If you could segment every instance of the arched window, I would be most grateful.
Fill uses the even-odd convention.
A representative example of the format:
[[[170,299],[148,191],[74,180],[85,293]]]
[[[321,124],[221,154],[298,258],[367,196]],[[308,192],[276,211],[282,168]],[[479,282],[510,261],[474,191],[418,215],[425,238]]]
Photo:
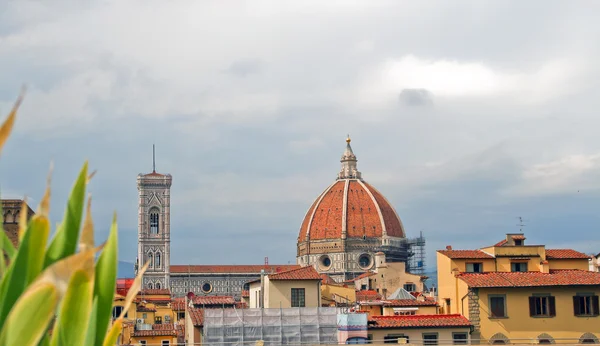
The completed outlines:
[[[153,289],[153,284],[152,283],[148,283],[148,289]]]
[[[157,252],[155,256],[155,266],[156,268],[160,268],[161,264],[161,256],[160,252]]]
[[[156,289],[161,289],[161,287],[160,283],[156,283]]]
[[[150,251],[148,254],[148,258],[147,260],[150,264],[149,263],[149,267],[153,267],[154,265],[153,259],[153,255]]]
[[[153,208],[150,212],[150,233],[153,234],[158,234],[159,232],[159,211],[157,208]]]

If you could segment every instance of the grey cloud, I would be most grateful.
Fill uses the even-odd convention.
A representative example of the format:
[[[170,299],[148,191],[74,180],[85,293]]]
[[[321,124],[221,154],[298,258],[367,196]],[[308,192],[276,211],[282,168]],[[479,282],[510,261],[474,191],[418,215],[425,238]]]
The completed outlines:
[[[241,77],[245,77],[249,75],[254,74],[261,73],[265,66],[265,63],[259,60],[255,59],[250,59],[246,60],[241,60],[233,62],[225,71],[225,72]]]
[[[85,158],[98,172],[91,184],[98,240],[106,239],[113,210],[119,214],[121,260],[134,261],[136,234],[136,174],[151,170],[151,144],[157,144],[158,171],[174,174],[172,220],[173,263],[261,263],[266,255],[272,263],[294,261],[297,230],[313,199],[335,179],[346,133],[350,133],[363,177],[393,202],[411,237],[423,230],[428,238],[428,265],[434,265],[435,250],[447,244],[465,248],[489,244],[516,228],[515,215],[532,220],[526,229],[532,241],[559,244],[565,229],[576,239],[592,239],[600,222],[592,207],[600,197],[595,189],[578,194],[514,196],[497,192],[516,185],[526,168],[573,154],[589,155],[600,151],[597,135],[599,101],[594,84],[600,74],[595,64],[600,52],[589,44],[600,31],[590,7],[538,2],[522,8],[511,2],[489,5],[392,2],[339,7],[304,1],[302,9],[266,5],[261,16],[251,16],[234,6],[181,1],[177,6],[128,2],[90,3],[84,11],[48,5],[34,18],[21,18],[23,11],[3,6],[0,16],[15,18],[0,30],[0,109],[7,110],[23,81],[31,83],[15,132],[0,160],[1,190],[40,199],[50,160],[54,160],[52,222],[59,221],[71,185]],[[580,62],[586,73],[569,82],[572,93],[538,103],[522,104],[504,96],[449,98],[435,94],[435,107],[406,107],[398,115],[398,87],[386,96],[362,84],[370,76],[379,82],[382,63],[398,60],[410,53],[425,62],[456,61],[462,64],[480,62],[494,72],[532,73],[547,60],[560,59]],[[432,92],[408,89],[400,95],[404,105],[433,102]],[[81,75],[93,84],[74,84],[77,94],[55,92]],[[365,89],[379,102],[356,104]],[[181,13],[198,13],[192,22],[182,21]],[[106,30],[97,30],[108,17],[114,25]],[[587,251],[592,245],[572,243],[575,248]],[[428,76],[433,83],[444,84],[439,75]],[[131,13],[135,14],[140,24],[132,28]],[[224,257],[220,248],[236,248]],[[365,41],[371,42],[369,50],[359,47]],[[320,144],[297,147],[315,140]],[[162,15],[155,18],[149,8]]]
[[[434,95],[429,91],[425,89],[403,89],[399,95],[399,99],[402,104],[409,106],[430,106],[434,104]]]

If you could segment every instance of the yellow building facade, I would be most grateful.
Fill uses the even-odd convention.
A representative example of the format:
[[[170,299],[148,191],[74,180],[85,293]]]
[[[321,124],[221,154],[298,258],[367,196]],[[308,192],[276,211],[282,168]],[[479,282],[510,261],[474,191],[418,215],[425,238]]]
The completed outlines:
[[[524,233],[506,235],[506,239],[494,245],[477,250],[454,250],[450,247],[437,252],[438,276],[438,295],[442,313],[451,314],[462,314],[474,324],[472,338],[499,344],[531,342],[548,343],[597,343],[600,336],[600,322],[598,300],[600,293],[600,274],[589,271],[589,256],[570,249],[547,249],[542,245],[526,245]]]
[[[303,307],[321,307],[321,278],[317,272],[312,266],[295,269],[273,274],[266,275],[261,279],[250,283],[249,292],[249,296],[250,308],[280,308]]]

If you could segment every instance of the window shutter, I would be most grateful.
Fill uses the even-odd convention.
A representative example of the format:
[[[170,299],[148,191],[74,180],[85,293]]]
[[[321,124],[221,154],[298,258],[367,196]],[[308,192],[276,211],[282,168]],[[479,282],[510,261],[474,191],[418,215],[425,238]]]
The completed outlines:
[[[573,300],[574,314],[575,315],[577,316],[581,314],[580,311],[579,297],[577,296],[573,296]]]
[[[549,298],[548,296],[549,304],[549,315],[553,317],[556,316],[556,309],[555,302],[555,298],[554,296],[550,296]]]
[[[536,315],[536,311],[535,307],[536,297],[529,297],[529,310],[530,316],[534,316]]]
[[[596,295],[592,296],[592,304],[594,311],[593,309],[593,314],[594,316],[598,316],[600,312],[599,299],[600,298]]]

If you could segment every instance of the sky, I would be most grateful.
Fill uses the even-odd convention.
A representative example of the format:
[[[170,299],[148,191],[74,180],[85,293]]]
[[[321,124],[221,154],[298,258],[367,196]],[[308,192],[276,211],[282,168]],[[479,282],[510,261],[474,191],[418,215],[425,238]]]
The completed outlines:
[[[0,2],[0,115],[7,114],[23,84],[28,89],[13,132],[0,157],[0,186],[2,198],[27,198],[35,210],[43,192],[52,162],[52,224],[61,220],[68,193],[85,159],[97,173],[90,184],[97,241],[105,241],[114,211],[118,216],[120,261],[135,261],[137,232],[137,174],[152,171],[152,144],[156,145],[156,171],[172,174],[171,264],[233,264],[294,263],[299,225],[312,202],[336,177],[348,133],[364,179],[383,193],[397,209],[409,237],[423,233],[427,240],[427,266],[435,267],[435,251],[451,244],[456,249],[478,248],[496,243],[511,232],[519,232],[518,217],[522,217],[528,243],[600,253],[598,202],[600,198],[600,64],[600,23],[596,18],[600,5],[598,1],[353,1],[258,1],[59,0],[51,2],[22,0]]]

